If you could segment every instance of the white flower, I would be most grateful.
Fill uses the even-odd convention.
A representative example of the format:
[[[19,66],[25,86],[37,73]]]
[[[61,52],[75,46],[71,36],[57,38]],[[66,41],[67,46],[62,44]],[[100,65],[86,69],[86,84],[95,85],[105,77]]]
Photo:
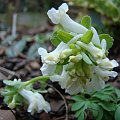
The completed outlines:
[[[79,62],[82,58],[82,56],[83,55],[79,54],[75,56],[70,56],[69,61],[75,63]]]
[[[38,52],[41,56],[42,62],[43,62],[43,66],[41,67],[41,71],[44,76],[47,75],[52,75],[54,73],[56,66],[56,64],[61,60],[59,58],[60,54],[63,50],[68,48],[68,45],[62,42],[61,42],[54,51],[53,51],[49,53],[46,51],[46,49],[40,47],[38,50]]]
[[[100,77],[96,75],[92,75],[94,76],[92,78],[90,82],[89,80],[86,84],[85,89],[89,92],[98,91],[104,88],[105,86],[105,81]]]
[[[65,13],[70,9],[68,9],[68,5],[65,3],[64,3],[57,9],[59,10],[53,9],[55,8],[50,9],[47,13],[49,17],[54,24],[61,24],[66,31],[71,32],[75,34],[77,33],[82,34],[86,33],[88,30],[87,28],[86,28],[82,25],[74,21],[70,18],[68,14]],[[92,42],[98,45],[100,45],[100,41],[99,36],[97,32],[94,27],[91,27],[91,31],[92,30],[94,34],[92,40]]]
[[[99,60],[99,62],[98,66],[93,66],[93,69],[94,73],[91,79],[91,81],[88,81],[86,84],[86,88],[88,92],[97,91],[98,91],[104,88],[105,86],[105,80],[106,82],[109,78],[110,77],[115,77],[119,74],[116,72],[111,70],[113,69],[113,68],[118,66],[118,64],[115,60],[111,60],[111,61],[107,58]]]
[[[76,44],[78,45],[89,52],[93,57],[97,59],[102,58],[104,54],[103,50],[98,48],[94,46],[92,42],[91,42],[88,44],[86,44],[80,41],[77,41]]]
[[[49,53],[47,53],[47,50],[43,48],[40,47],[38,50],[38,52],[41,56],[43,64],[44,63],[54,65],[52,64],[57,64],[59,61],[59,56],[62,51],[67,48],[68,48],[67,44],[66,44],[62,42],[61,42],[54,51],[53,51]]]
[[[79,34],[74,37],[66,44],[62,42],[59,44],[55,50],[49,53],[47,53],[46,49],[40,47],[38,50],[38,52],[41,56],[41,57],[43,64],[43,65],[40,70],[41,70],[42,74],[42,75],[46,76],[44,75],[51,75],[55,72],[56,66],[56,65],[60,60],[61,53],[64,51],[68,51],[69,46],[68,48],[68,46],[72,43],[76,42],[78,39],[82,37],[82,34]]]
[[[67,58],[68,56],[72,54],[72,49],[66,49],[62,51],[60,55],[60,58],[63,59]]]
[[[91,27],[91,31],[92,30],[94,34],[93,35],[92,42],[95,44],[100,45],[100,41],[99,36],[95,28],[93,27]]]
[[[109,69],[113,69],[114,67],[118,67],[120,65],[116,62],[118,61],[112,60],[110,60],[107,58],[99,60],[98,59],[99,66],[102,68],[109,70]]]
[[[93,67],[95,74],[96,74],[101,77],[102,77],[104,81],[104,78],[109,78],[109,75],[111,77],[115,77],[119,74],[116,72],[111,70],[113,69],[113,68],[118,66],[118,63],[114,60],[110,60],[108,58],[102,59],[97,62],[99,63],[98,66]]]
[[[46,101],[44,99],[42,95],[36,92],[34,93],[31,91],[24,89],[20,91],[20,94],[26,99],[29,104],[29,106],[27,110],[29,112],[33,115],[35,112],[40,113],[43,109],[45,112],[49,112],[51,109],[50,104]]]
[[[42,67],[40,69],[42,73],[43,76],[52,75],[54,74],[56,67],[56,65],[52,64],[54,65],[44,63]]]
[[[94,69],[95,74],[96,74],[102,78],[104,79],[102,80],[106,79],[105,80],[107,79],[108,81],[109,77],[115,77],[119,74],[117,72],[104,69],[101,68],[97,66],[95,66]]]
[[[65,3],[64,3],[57,9],[59,10],[53,9],[55,8],[50,9],[47,13],[49,17],[54,24],[61,24],[66,31],[70,32],[81,33],[81,34],[85,33],[88,29],[83,26],[82,25],[77,23],[70,18],[66,13],[68,10],[68,5]]]
[[[61,74],[62,75],[54,75],[49,78],[53,81],[52,82],[58,81],[62,89],[65,89],[65,93],[66,92],[72,95],[75,94],[76,94],[83,91],[83,86],[84,86],[82,81],[80,80],[81,78],[76,76],[72,78],[68,72],[67,70],[66,72],[67,65],[65,65],[64,67],[63,65],[63,70]]]

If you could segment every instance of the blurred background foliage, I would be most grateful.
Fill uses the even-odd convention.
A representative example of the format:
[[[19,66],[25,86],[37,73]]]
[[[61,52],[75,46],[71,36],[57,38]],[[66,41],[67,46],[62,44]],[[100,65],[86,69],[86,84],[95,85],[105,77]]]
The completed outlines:
[[[113,21],[113,23],[120,22],[119,19],[120,21],[120,0],[69,0],[67,1],[71,2],[72,5],[73,3],[73,5],[82,7],[87,10],[87,13],[89,9],[93,9],[102,15],[104,15],[106,17],[110,18],[111,21]],[[111,23],[112,25],[112,22]]]
[[[0,0],[0,13],[5,13],[9,11],[10,10],[17,9],[18,12],[38,12],[45,11],[54,6],[59,5],[62,3],[62,0],[56,0],[58,1],[54,0],[56,1],[50,0]]]

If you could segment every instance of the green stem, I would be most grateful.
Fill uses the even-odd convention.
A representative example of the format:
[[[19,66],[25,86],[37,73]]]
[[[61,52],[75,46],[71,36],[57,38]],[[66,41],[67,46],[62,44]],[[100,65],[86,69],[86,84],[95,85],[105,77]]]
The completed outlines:
[[[36,77],[32,79],[31,78],[28,82],[27,80],[22,87],[23,88],[30,84],[36,83],[35,82],[40,80],[45,82],[50,79],[50,76],[39,76],[37,77]]]

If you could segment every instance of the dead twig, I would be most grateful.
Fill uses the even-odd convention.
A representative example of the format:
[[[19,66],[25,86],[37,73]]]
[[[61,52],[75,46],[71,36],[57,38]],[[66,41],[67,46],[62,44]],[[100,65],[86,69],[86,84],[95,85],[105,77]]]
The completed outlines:
[[[66,115],[65,120],[68,120],[68,108],[67,103],[64,97],[56,88],[51,85],[47,85],[50,87],[54,90],[60,95],[64,102],[66,110]],[[60,120],[58,119],[60,118],[56,119],[56,120]]]
[[[0,66],[0,72],[5,75],[5,76],[9,78],[11,76],[17,76],[19,79],[19,75],[16,73],[7,69]]]

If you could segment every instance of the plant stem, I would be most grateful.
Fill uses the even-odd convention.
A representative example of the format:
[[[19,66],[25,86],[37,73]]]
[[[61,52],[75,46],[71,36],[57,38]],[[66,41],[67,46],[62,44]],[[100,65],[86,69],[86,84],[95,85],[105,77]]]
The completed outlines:
[[[36,83],[35,82],[40,80],[45,82],[51,77],[47,76],[39,76],[37,77],[36,77],[32,79],[30,79],[30,80],[25,82],[22,88],[30,84]]]

